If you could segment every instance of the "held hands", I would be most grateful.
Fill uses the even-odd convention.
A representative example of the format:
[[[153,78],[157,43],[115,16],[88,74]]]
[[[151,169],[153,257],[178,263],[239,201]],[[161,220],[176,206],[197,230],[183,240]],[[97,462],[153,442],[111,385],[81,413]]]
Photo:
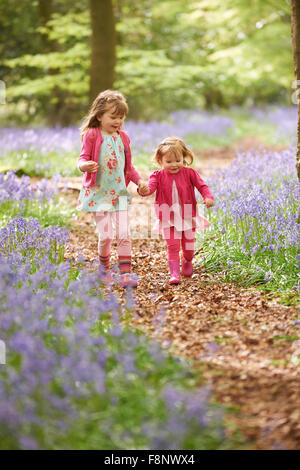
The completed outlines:
[[[144,181],[140,180],[139,179],[138,186],[138,193],[142,196],[147,196],[150,192],[150,190],[148,186]]]
[[[99,165],[99,164],[92,160],[90,160],[85,162],[80,165],[80,170],[83,172],[93,173],[97,172]]]
[[[213,206],[213,200],[209,198],[205,198],[207,199],[204,199],[203,204],[205,204],[207,208],[209,208]]]

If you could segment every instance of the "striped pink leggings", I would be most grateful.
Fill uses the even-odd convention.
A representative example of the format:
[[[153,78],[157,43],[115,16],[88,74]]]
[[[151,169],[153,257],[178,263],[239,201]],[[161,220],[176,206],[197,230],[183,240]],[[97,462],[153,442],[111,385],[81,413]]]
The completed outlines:
[[[98,252],[100,257],[106,257],[110,255],[112,241],[114,237],[113,226],[114,224],[116,231],[116,235],[118,256],[124,256],[131,257],[131,244],[129,224],[129,215],[127,210],[120,210],[122,211],[103,212],[105,211],[95,212],[94,215],[98,236]]]

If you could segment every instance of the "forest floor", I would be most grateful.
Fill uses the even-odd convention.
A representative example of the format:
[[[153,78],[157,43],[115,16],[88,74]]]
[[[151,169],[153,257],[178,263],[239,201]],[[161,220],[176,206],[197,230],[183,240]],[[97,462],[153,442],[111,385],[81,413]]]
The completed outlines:
[[[246,449],[300,449],[300,394],[299,363],[293,359],[300,355],[300,341],[294,341],[299,338],[300,320],[299,305],[284,306],[276,294],[265,294],[254,288],[244,288],[223,281],[223,273],[214,274],[207,272],[203,266],[195,264],[192,278],[183,278],[179,286],[168,286],[169,276],[165,243],[161,238],[149,237],[149,229],[152,219],[153,197],[143,199],[137,196],[135,184],[129,188],[133,196],[131,223],[134,227],[132,256],[133,271],[139,275],[139,286],[134,291],[134,301],[131,325],[160,343],[175,355],[195,360],[195,367],[201,370],[204,383],[209,384],[212,392],[212,400],[223,404],[229,410],[226,416],[228,435],[239,429],[247,440]],[[70,240],[65,253],[66,258],[76,258],[79,252],[83,253],[88,265],[97,257],[97,238],[91,214],[80,212],[71,229]],[[196,153],[198,159],[197,169],[204,179],[217,169],[228,165],[235,156],[237,146],[215,149]],[[68,178],[69,191],[64,196],[76,207],[81,178]],[[239,149],[261,148],[261,143],[254,138],[242,140]],[[113,291],[124,305],[126,295],[124,290],[115,285]],[[116,264],[116,251],[114,242],[111,262]],[[148,176],[146,172],[141,172],[144,177]],[[271,150],[281,150],[278,146]]]

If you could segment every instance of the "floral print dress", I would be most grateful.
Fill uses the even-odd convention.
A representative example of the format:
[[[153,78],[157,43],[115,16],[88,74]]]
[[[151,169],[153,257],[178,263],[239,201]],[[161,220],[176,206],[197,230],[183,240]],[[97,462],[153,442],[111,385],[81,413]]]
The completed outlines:
[[[127,210],[131,200],[131,196],[126,187],[124,173],[125,160],[124,147],[122,140],[119,134],[117,136],[102,134],[104,140],[101,145],[99,159],[99,166],[96,179],[96,186],[89,188],[83,187],[80,192],[77,209],[90,212],[111,211]]]

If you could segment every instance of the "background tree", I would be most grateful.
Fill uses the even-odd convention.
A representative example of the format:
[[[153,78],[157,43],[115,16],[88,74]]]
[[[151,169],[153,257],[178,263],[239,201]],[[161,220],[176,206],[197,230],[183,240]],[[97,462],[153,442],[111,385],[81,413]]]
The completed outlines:
[[[298,114],[297,137],[296,167],[299,181],[300,183],[300,99],[299,95],[300,83],[300,2],[296,0],[291,0],[291,13],[292,35],[293,52],[294,62],[294,67],[295,77],[297,81],[297,90]],[[300,208],[299,210],[299,218],[300,216]]]
[[[41,27],[37,3],[26,0],[0,0],[0,43],[9,37],[8,47],[3,48],[3,60],[0,66],[1,79],[5,81],[7,90],[6,121],[35,124],[42,124],[47,117],[47,107],[54,91],[65,94],[65,98],[57,106],[63,108],[68,106],[67,119],[62,120],[59,108],[53,117],[61,122],[78,122],[86,110],[88,102],[102,89],[114,86],[128,97],[131,119],[161,119],[176,109],[227,107],[235,104],[250,106],[278,102],[290,104],[290,88],[293,77],[290,27],[291,19],[289,3],[285,0],[254,0],[249,10],[249,2],[245,0],[233,0],[229,3],[222,0],[200,0],[187,2],[183,0],[107,0],[92,2],[88,0],[52,0],[54,12],[45,27]],[[43,44],[45,35],[60,46],[45,53]],[[21,13],[16,17],[14,9],[20,11],[20,5],[27,6],[23,17]],[[24,107],[31,111],[24,114]],[[21,22],[26,20],[26,28]]]
[[[39,0],[38,4],[39,8],[39,12],[40,20],[41,25],[45,27],[50,20],[53,12],[53,0]],[[48,34],[42,32],[41,37],[43,44],[43,51],[46,52],[50,52],[52,48],[52,43],[49,39],[49,38]]]
[[[90,101],[93,101],[97,94],[102,90],[113,88],[115,77],[116,51],[115,53],[116,44],[115,21],[112,0],[90,0],[91,30],[91,55],[90,78]]]

